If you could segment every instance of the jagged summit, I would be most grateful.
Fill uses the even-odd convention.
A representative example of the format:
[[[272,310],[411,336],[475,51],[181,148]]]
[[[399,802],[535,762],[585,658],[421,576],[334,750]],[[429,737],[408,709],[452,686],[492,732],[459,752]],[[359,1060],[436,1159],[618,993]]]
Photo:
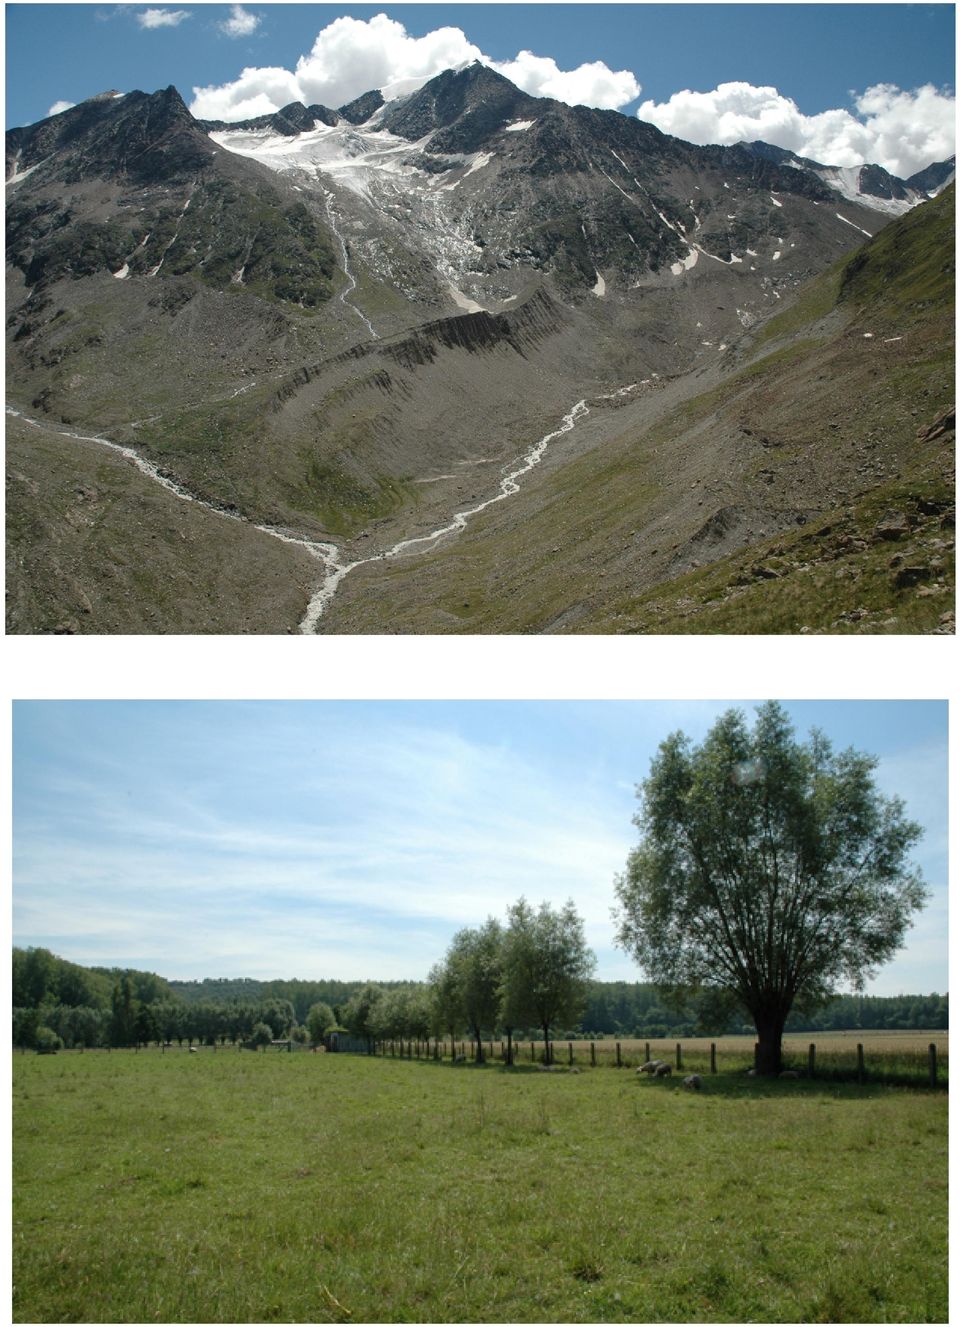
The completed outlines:
[[[475,62],[462,69],[444,71],[428,81],[422,88],[396,103],[390,103],[380,119],[383,127],[403,138],[416,141],[433,131],[446,131],[435,134],[432,145],[434,150],[442,152],[473,152],[490,135],[511,121],[525,118],[543,103],[523,92],[503,76],[480,62]]]
[[[141,181],[188,176],[204,168],[212,154],[211,145],[176,88],[172,85],[153,93],[100,94],[35,125],[9,131],[6,137],[7,179],[34,167],[40,180],[55,177],[65,182],[91,178],[129,177]]]

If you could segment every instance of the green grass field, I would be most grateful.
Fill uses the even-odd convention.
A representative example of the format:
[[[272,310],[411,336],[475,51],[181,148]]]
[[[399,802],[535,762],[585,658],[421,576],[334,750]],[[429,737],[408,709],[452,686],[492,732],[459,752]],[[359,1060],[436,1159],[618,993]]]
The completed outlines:
[[[13,1318],[17,1322],[782,1321],[945,1321],[947,1316],[947,1096],[941,1092],[802,1081],[765,1083],[734,1072],[707,1078],[699,1094],[623,1071],[571,1073],[335,1055],[159,1051],[14,1056]]]

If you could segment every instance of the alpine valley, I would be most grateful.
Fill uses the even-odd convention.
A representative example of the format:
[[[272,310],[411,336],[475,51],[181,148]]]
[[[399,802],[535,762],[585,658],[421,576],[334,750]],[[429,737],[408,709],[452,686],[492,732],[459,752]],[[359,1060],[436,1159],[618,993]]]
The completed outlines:
[[[339,109],[296,104],[242,125],[195,121],[177,91],[106,93],[7,136],[7,630],[16,633],[904,633],[953,632],[954,162],[900,181],[876,166],[838,169],[759,143],[697,148],[632,117],[530,97],[482,63],[442,73],[408,96],[386,102],[376,90]]]

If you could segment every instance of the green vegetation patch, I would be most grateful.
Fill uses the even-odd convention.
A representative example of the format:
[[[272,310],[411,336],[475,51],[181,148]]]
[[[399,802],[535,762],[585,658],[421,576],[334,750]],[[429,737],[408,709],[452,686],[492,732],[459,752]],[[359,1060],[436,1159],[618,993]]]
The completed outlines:
[[[254,194],[222,179],[199,186],[191,197],[190,207],[177,222],[176,237],[164,258],[164,270],[176,275],[190,273],[217,289],[239,288],[266,298],[290,302],[309,309],[325,302],[331,297],[336,266],[333,249],[326,231],[301,202],[286,207],[272,190],[264,188]]]
[[[289,488],[288,500],[296,510],[316,517],[327,531],[348,537],[371,520],[385,516],[413,499],[413,486],[408,481],[379,474],[372,484],[364,484],[350,471],[346,463],[336,458],[325,460],[307,453],[301,454],[305,468],[301,480]]]
[[[616,629],[632,632],[703,634],[764,634],[813,632],[899,634],[932,631],[954,607],[953,490],[944,479],[930,474],[913,482],[895,481],[880,486],[851,506],[796,532],[768,540],[683,575],[616,606],[610,616],[621,619]],[[876,528],[889,511],[903,512],[908,526],[901,543],[877,537]]]
[[[615,1070],[572,1074],[344,1056],[202,1050],[201,1054],[115,1051],[14,1057],[13,1321],[251,1322],[946,1321],[947,1309],[947,1104],[945,1094],[800,1082],[757,1082],[738,1074],[706,1079],[699,1094]]]
[[[846,261],[839,292],[840,302],[857,305],[888,321],[910,322],[926,316],[931,308],[949,308],[953,306],[955,289],[955,186],[951,186],[936,198],[912,211],[879,232],[877,236]]]

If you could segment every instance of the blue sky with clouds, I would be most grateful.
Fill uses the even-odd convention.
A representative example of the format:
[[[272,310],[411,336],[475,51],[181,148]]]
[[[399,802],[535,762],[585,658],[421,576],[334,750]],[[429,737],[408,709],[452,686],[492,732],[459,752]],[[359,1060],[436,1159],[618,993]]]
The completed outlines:
[[[338,106],[374,86],[403,90],[446,67],[478,56],[494,64],[529,93],[641,114],[666,131],[701,143],[759,137],[838,166],[876,160],[903,175],[953,152],[954,5],[847,4],[327,5],[296,4],[201,5],[15,4],[7,6],[7,124],[32,123],[58,108],[108,89],[150,91],[175,83],[198,116],[239,120],[298,99]]]
[[[644,777],[659,740],[679,727],[699,741],[727,702],[167,702],[20,702],[14,706],[13,943],[45,946],[77,962],[136,966],[174,977],[424,978],[456,929],[502,913],[520,895],[559,904],[571,896],[584,916],[602,979],[640,979],[632,962],[612,946],[613,881],[634,842],[635,784]],[[799,733],[819,725],[841,747],[852,745],[880,757],[877,779],[882,792],[901,795],[927,832],[916,855],[934,895],[903,951],[870,988],[879,994],[947,989],[947,775],[946,706],[938,702],[808,702],[787,704]]]

